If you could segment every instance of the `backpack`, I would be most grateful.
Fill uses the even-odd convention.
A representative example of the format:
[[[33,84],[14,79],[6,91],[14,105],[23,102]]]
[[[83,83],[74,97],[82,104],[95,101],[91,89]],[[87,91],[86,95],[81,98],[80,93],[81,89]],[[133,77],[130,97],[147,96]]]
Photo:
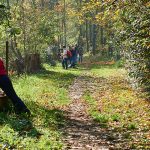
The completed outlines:
[[[69,58],[72,57],[72,54],[70,50],[67,50],[67,55]]]

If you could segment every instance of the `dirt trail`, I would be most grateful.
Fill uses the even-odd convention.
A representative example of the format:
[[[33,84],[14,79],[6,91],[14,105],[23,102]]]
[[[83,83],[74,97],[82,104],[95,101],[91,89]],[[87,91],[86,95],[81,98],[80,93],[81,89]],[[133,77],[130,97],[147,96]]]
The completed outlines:
[[[115,108],[120,111],[119,114],[124,113],[124,109],[120,109],[124,103],[120,103],[117,107],[117,105],[113,106],[113,102],[118,99],[113,94],[116,94],[114,90],[119,89],[123,94],[129,92],[129,99],[133,96],[130,88],[127,82],[122,75],[123,74],[118,74],[118,76],[111,76],[106,78],[100,77],[96,77],[91,73],[85,70],[81,75],[77,77],[69,88],[69,96],[71,100],[71,104],[62,109],[65,113],[65,119],[66,123],[64,127],[60,128],[63,135],[62,139],[65,146],[63,150],[125,150],[136,149],[149,149],[149,142],[145,143],[143,141],[144,138],[147,139],[148,131],[141,130],[141,128],[132,130],[127,128],[129,126],[121,126],[126,124],[116,120],[108,122],[106,124],[101,121],[98,123],[93,120],[88,114],[89,108],[95,111],[101,111],[103,116],[103,112],[105,106],[101,99],[106,97],[106,102]],[[130,103],[128,103],[125,109],[130,110],[132,109]],[[86,95],[88,102],[86,100],[85,95]],[[93,101],[89,99],[92,97]],[[89,92],[89,97],[87,96]],[[135,106],[137,105],[135,102]],[[143,115],[143,109],[142,112]],[[119,96],[118,98],[119,101]]]
[[[96,80],[95,79],[91,77],[87,77],[83,76],[77,77],[74,82],[70,87],[69,91],[72,102],[66,109],[67,113],[66,112],[66,117],[67,125],[62,129],[63,133],[63,140],[66,145],[65,144],[64,150],[108,150],[111,145],[111,143],[110,142],[106,140],[106,136],[108,133],[106,135],[106,129],[102,129],[99,125],[92,120],[90,116],[87,115],[87,105],[83,99],[82,101],[82,97],[86,91],[92,93],[96,91],[97,89],[104,88],[104,86],[102,86],[103,80],[104,79],[100,79]]]

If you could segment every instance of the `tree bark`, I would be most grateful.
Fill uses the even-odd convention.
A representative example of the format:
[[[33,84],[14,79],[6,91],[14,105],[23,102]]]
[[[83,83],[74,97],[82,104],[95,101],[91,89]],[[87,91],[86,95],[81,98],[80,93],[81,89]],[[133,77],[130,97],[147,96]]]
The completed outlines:
[[[66,34],[67,31],[66,26],[66,0],[64,0],[64,43],[66,46],[67,43],[66,36],[67,32]]]
[[[87,51],[89,51],[89,33],[88,28],[89,28],[88,24],[88,20],[86,20],[86,43]]]
[[[94,23],[93,26],[93,34],[92,45],[93,47],[92,52],[93,50],[93,55],[97,54],[96,53],[96,43],[97,31],[97,27]]]
[[[36,53],[34,54],[26,54],[25,58],[25,62],[26,66],[25,65],[26,69],[26,72],[29,73],[34,73],[40,70],[41,69],[41,65],[40,54]]]

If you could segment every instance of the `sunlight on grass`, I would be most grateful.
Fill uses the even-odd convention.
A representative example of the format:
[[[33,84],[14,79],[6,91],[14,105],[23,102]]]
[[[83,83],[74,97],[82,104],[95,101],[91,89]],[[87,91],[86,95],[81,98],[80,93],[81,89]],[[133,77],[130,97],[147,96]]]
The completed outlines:
[[[96,82],[95,86],[100,83],[100,86],[95,90],[91,94],[89,91],[85,91],[83,98],[87,105],[87,111],[92,118],[97,122],[98,122],[101,128],[109,129],[113,132],[118,132],[123,137],[127,139],[132,139],[134,143],[134,137],[139,140],[141,145],[148,142],[147,136],[149,129],[149,103],[138,97],[135,93],[128,85],[125,74],[125,70],[121,68],[117,68],[114,66],[99,65],[85,66],[78,66],[78,69],[72,69],[64,70],[59,63],[57,67],[51,67],[44,63],[44,69],[39,72],[40,73],[27,75],[25,74],[18,77],[13,77],[12,79],[14,87],[17,93],[26,104],[32,112],[32,116],[29,118],[25,116],[18,116],[13,113],[13,111],[10,113],[0,113],[0,149],[33,149],[33,147],[36,149],[52,149],[59,150],[63,149],[63,144],[61,140],[61,134],[57,127],[65,125],[64,117],[64,113],[61,108],[68,105],[72,102],[71,101],[68,95],[68,90],[69,86],[73,83],[75,78],[82,75],[86,78],[91,82]],[[140,134],[136,134],[136,132],[143,132]],[[133,145],[135,148],[139,144]],[[132,141],[131,144],[132,147]]]
[[[79,67],[79,69],[68,68],[67,70],[63,69],[62,70],[62,66],[61,63],[58,63],[56,67],[51,67],[47,64],[43,64],[43,67],[47,70],[48,70],[52,71],[66,74],[70,73],[76,75],[80,75],[82,71],[82,69],[81,71]]]
[[[122,75],[122,73],[125,73],[125,70],[123,69],[111,68],[107,67],[104,67],[100,68],[92,68],[91,71],[95,76],[104,77],[105,77],[116,76],[114,77]]]
[[[119,134],[127,139],[132,139],[131,146],[131,147],[134,145],[135,149],[140,147],[142,149],[147,148],[147,146],[149,142],[149,132],[150,128],[149,117],[150,113],[149,106],[149,102],[143,99],[138,97],[135,92],[131,88],[126,80],[125,71],[124,69],[119,69],[111,67],[102,66],[94,65],[92,69],[92,67],[90,67],[92,75],[95,76],[99,77],[103,77],[107,79],[106,81],[102,81],[100,87],[105,85],[106,84],[108,85],[106,90],[100,89],[98,90],[93,93],[89,93],[85,95],[84,95],[83,99],[88,103],[88,112],[91,117],[97,122],[101,125],[99,126],[103,127],[105,126],[101,126],[103,124],[113,132],[119,132]],[[132,142],[134,143],[135,142],[136,144],[132,144]]]
[[[59,66],[55,68],[49,66],[45,64],[46,71],[45,69],[37,74],[25,75],[18,77],[12,77],[14,87],[17,93],[30,109],[32,113],[32,117],[28,118],[24,118],[24,116],[18,118],[15,114],[8,114],[1,113],[0,116],[1,127],[0,136],[0,149],[4,147],[8,149],[34,149],[50,149],[55,149],[57,150],[62,149],[63,144],[60,139],[60,134],[58,130],[57,132],[57,127],[64,124],[63,113],[60,108],[65,105],[67,105],[71,102],[68,96],[68,87],[73,81],[76,76],[80,74],[78,70],[71,70],[73,71],[68,70],[68,71],[64,70]]]

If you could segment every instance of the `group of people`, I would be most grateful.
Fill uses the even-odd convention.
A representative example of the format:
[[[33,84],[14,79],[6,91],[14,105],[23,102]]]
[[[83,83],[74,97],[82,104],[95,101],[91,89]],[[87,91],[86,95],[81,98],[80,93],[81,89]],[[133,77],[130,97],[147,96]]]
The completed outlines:
[[[76,46],[69,46],[68,48],[65,46],[63,46],[63,51],[61,57],[62,55],[62,67],[65,69],[72,68],[76,68],[77,63],[79,60],[79,63],[82,63],[83,57],[83,50],[82,46],[74,45]]]
[[[21,113],[26,113],[30,114],[30,111],[22,100],[19,98],[14,89],[11,81],[7,74],[6,70],[4,66],[3,60],[0,57],[0,88],[4,91],[7,96],[12,102],[12,103],[14,106],[16,112],[20,114]],[[81,63],[82,63],[83,55],[83,50],[82,46],[74,45],[76,46],[69,46],[68,50],[66,46],[63,46],[63,49],[61,57],[62,57],[62,65],[64,69],[68,69],[68,67],[72,67],[75,68],[78,61]]]

